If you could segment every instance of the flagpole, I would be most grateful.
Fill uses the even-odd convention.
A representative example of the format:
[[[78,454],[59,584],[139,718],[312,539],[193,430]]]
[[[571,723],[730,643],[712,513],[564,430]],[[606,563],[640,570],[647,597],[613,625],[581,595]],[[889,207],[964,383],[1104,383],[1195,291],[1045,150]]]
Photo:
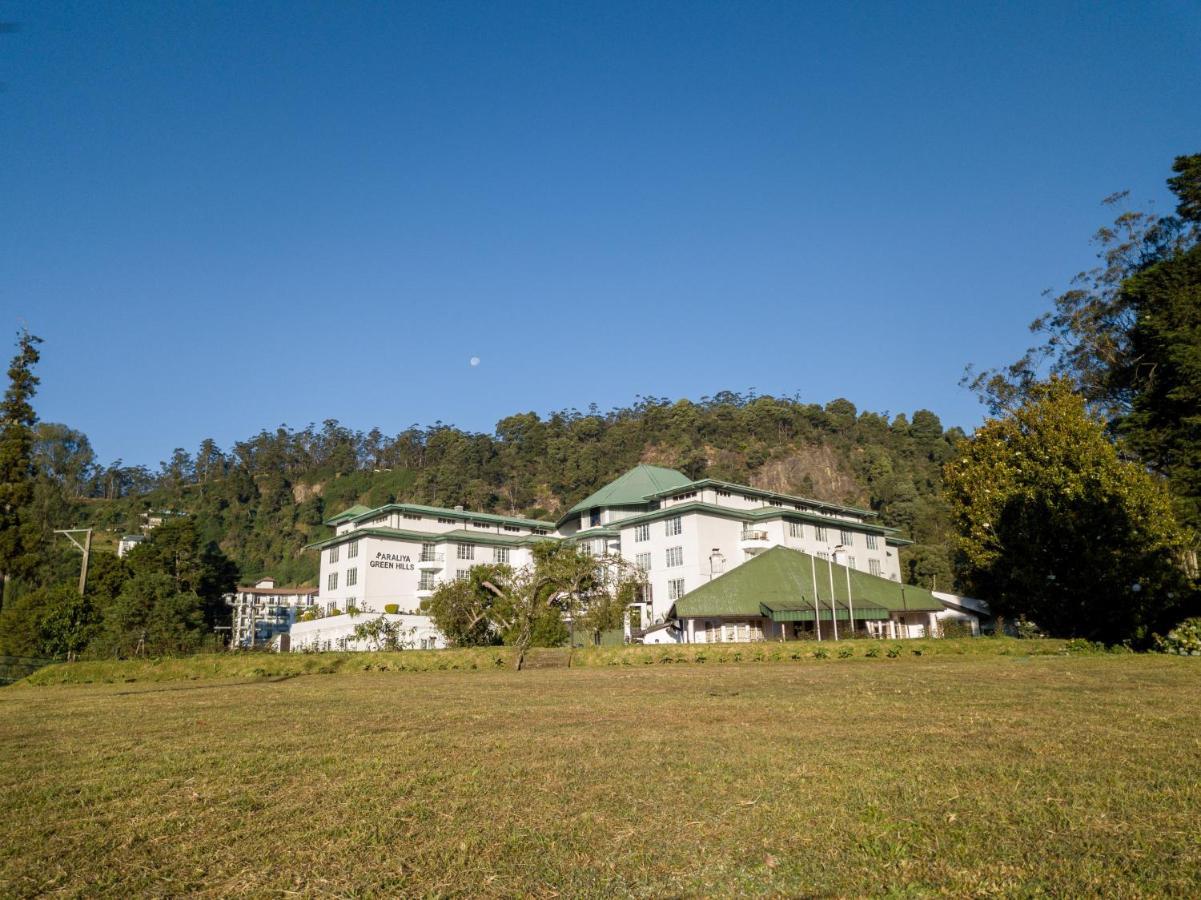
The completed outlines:
[[[816,639],[820,642],[822,639],[820,625],[820,601],[818,595],[816,576],[816,557],[811,555],[811,572],[813,585],[816,635]]]
[[[838,638],[837,619],[834,592],[834,584],[832,567],[833,563],[829,555],[827,555],[827,559],[831,597],[830,596],[833,626],[833,638],[836,642]]]

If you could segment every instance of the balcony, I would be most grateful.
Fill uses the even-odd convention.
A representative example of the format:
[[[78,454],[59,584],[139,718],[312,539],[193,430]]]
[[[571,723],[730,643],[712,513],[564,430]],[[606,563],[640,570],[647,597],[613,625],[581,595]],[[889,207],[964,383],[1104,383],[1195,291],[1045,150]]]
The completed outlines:
[[[417,569],[424,571],[439,571],[444,568],[444,553],[422,553],[417,563]]]
[[[419,600],[431,598],[436,591],[432,588],[421,588],[419,587],[414,594]]]
[[[774,544],[769,535],[768,530],[748,528],[742,531],[739,547],[748,554],[754,555],[771,548]]]

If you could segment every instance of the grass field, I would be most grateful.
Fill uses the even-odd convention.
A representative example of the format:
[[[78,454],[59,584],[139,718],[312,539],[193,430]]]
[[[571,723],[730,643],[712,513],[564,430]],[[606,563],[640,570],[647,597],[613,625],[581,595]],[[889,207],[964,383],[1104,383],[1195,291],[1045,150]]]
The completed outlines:
[[[294,677],[11,687],[0,691],[0,893],[327,895],[696,895],[700,894],[879,895],[1197,895],[1201,886],[1201,666],[1197,660],[1135,655],[1047,656],[928,653],[920,657],[685,665],[606,665],[518,672],[496,667],[422,672],[350,671]]]

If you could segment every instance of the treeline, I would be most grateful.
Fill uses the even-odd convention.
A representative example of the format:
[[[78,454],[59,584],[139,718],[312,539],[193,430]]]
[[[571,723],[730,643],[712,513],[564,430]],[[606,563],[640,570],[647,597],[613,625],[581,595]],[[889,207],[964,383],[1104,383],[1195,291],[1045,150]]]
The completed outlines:
[[[726,392],[696,401],[641,398],[634,405],[603,412],[597,409],[515,414],[499,421],[493,434],[474,433],[441,424],[409,428],[394,436],[351,430],[334,421],[298,430],[280,426],[224,450],[208,439],[192,453],[179,449],[152,474],[94,465],[86,437],[61,426],[40,425],[37,455],[40,478],[77,517],[112,531],[137,531],[149,510],[179,510],[191,516],[202,539],[215,542],[236,562],[244,578],[268,573],[287,583],[311,579],[316,573],[316,556],[302,552],[303,545],[324,535],[322,520],[350,505],[406,501],[554,519],[575,501],[642,460],[677,468],[696,478],[705,476],[872,508],[919,543],[905,554],[907,578],[925,584],[952,585],[953,569],[946,549],[947,511],[941,496],[941,467],[963,435],[957,427],[946,431],[936,414],[920,409],[911,418],[858,411],[851,402],[839,399],[823,406],[790,398]]]

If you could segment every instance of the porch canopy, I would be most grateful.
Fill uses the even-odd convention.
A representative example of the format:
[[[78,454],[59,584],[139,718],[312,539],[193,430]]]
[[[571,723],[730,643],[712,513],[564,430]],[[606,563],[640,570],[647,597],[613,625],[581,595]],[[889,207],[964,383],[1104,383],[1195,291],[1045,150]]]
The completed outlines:
[[[803,599],[798,601],[774,601],[760,604],[760,613],[775,623],[798,622],[811,622],[817,619],[826,622],[836,618],[840,621],[847,621],[852,611],[844,601],[835,600],[835,606],[833,610],[827,605],[815,610],[814,604],[807,600]],[[888,620],[891,614],[888,609],[855,604],[853,610],[855,620]]]
[[[848,621],[852,606],[855,620],[887,620],[894,614],[941,611],[944,605],[927,590],[838,565],[797,550],[777,546],[762,553],[689,592],[676,601],[669,616],[682,619],[766,618],[773,622]]]

